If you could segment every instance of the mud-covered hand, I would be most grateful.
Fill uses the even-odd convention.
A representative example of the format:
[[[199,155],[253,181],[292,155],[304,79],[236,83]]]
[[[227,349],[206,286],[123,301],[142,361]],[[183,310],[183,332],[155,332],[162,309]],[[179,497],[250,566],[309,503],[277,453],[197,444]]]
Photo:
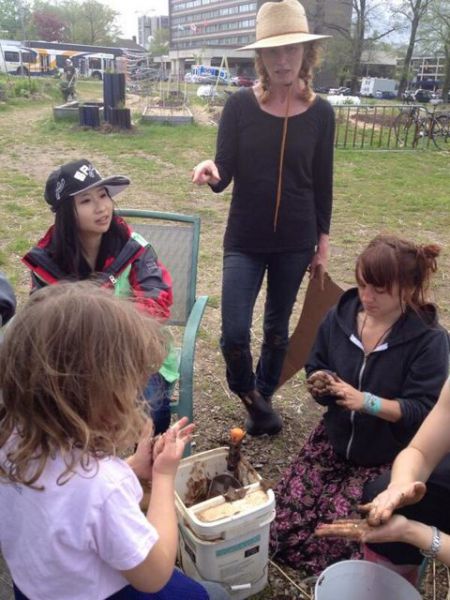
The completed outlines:
[[[362,410],[364,403],[364,395],[363,393],[341,379],[337,377],[337,380],[332,383],[330,387],[330,394],[337,396],[336,404],[348,410],[358,411]]]
[[[152,421],[148,419],[143,428],[141,434],[135,453],[127,459],[127,462],[138,478],[145,480],[150,480],[152,473],[152,465],[153,439],[154,441],[153,433],[154,429]]]
[[[333,372],[329,371],[320,370],[311,374],[308,378],[306,382],[307,388],[310,394],[315,398],[321,397],[332,393],[330,390],[332,385],[338,378]]]
[[[182,458],[185,446],[191,439],[195,424],[189,424],[188,417],[183,417],[172,426],[163,434],[159,438],[154,445],[153,454],[153,473],[165,474],[174,476],[178,467],[179,462]]]
[[[387,542],[402,541],[408,524],[408,519],[401,515],[394,515],[387,523],[379,526],[372,526],[364,519],[354,519],[338,520],[330,524],[323,524],[318,526],[315,531],[316,537],[337,538],[342,538],[367,543],[382,543]]]
[[[426,485],[420,481],[415,481],[402,484],[396,483],[392,483],[371,502],[359,507],[362,513],[367,513],[367,520],[370,525],[375,526],[385,523],[391,518],[395,510],[404,506],[414,504],[420,501],[424,496],[426,492]]]

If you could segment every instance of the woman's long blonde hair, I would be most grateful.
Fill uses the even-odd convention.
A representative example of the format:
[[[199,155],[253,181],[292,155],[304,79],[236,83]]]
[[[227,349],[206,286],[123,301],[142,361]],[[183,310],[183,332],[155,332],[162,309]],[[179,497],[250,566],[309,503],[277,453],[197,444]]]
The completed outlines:
[[[30,486],[34,484],[42,473],[48,460],[58,452],[62,454],[66,467],[57,482],[64,483],[81,463],[83,469],[89,469],[97,458],[113,455],[135,443],[146,419],[140,396],[150,374],[157,372],[166,353],[166,343],[160,326],[128,300],[121,299],[91,283],[79,282],[53,285],[36,292],[8,328],[0,352],[0,386],[3,396],[0,406],[0,448],[7,448],[7,463],[0,472],[1,477]],[[12,445],[6,444],[12,435]]]
[[[303,100],[308,101],[312,100],[313,94],[312,81],[315,68],[319,65],[321,59],[322,51],[320,43],[316,41],[303,43],[304,49],[304,55],[299,75],[299,79],[303,80],[304,86],[301,92],[301,96]],[[270,79],[262,59],[260,50],[257,49],[255,59],[255,69],[262,87],[263,93],[262,92],[261,102],[266,102],[270,95]]]

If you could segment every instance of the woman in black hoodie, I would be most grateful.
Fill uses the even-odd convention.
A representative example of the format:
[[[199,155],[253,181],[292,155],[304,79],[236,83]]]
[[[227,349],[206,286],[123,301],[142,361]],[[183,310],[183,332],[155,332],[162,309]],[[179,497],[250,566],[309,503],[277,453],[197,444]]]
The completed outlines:
[[[357,258],[355,274],[358,287],[348,290],[323,321],[306,366],[309,390],[316,401],[327,408],[324,416],[277,487],[277,515],[271,531],[272,549],[279,560],[310,574],[316,574],[335,561],[358,556],[358,545],[344,540],[319,539],[313,536],[316,524],[350,516],[361,499],[364,482],[373,479],[388,468],[400,450],[405,448],[435,403],[448,374],[449,341],[447,332],[439,325],[435,306],[426,301],[426,293],[431,275],[435,270],[439,247],[434,245],[421,246],[393,236],[377,236]]]

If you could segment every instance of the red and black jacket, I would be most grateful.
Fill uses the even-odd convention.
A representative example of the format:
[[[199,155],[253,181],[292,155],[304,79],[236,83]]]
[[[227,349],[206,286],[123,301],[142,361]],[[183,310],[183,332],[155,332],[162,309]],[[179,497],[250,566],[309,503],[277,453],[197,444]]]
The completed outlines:
[[[120,217],[113,217],[128,231],[128,238],[118,253],[107,257],[100,272],[93,273],[96,281],[101,281],[103,286],[113,288],[117,279],[130,264],[129,281],[132,295],[141,307],[154,317],[164,320],[170,316],[170,308],[173,303],[172,284],[170,275],[164,265],[159,261],[155,252],[149,242],[145,247],[132,237],[132,231]],[[32,272],[32,292],[37,289],[63,281],[73,280],[73,276],[63,272],[53,259],[50,249],[52,245],[54,226],[52,226],[34,248],[23,257],[22,261]]]

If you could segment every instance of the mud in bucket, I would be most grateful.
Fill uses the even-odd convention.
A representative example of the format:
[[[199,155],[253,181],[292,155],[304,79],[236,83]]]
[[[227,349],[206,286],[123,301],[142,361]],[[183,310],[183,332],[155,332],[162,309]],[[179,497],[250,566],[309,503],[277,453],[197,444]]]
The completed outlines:
[[[314,600],[422,600],[418,590],[401,576],[385,567],[378,564],[362,560],[349,560],[336,563],[324,570],[316,581]]]

